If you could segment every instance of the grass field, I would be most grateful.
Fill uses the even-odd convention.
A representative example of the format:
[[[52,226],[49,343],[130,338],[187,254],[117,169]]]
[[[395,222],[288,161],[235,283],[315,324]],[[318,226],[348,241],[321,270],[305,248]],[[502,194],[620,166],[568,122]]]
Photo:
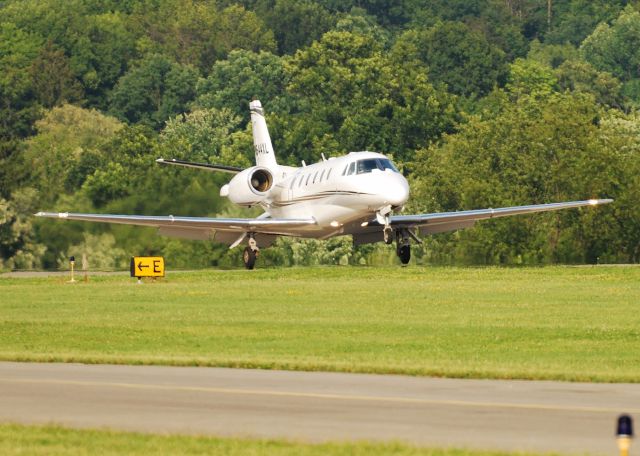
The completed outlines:
[[[372,268],[342,267],[215,271],[173,274],[161,281],[136,286],[135,279],[121,276],[93,277],[88,283],[66,284],[63,277],[18,279],[0,278],[0,360],[224,366],[385,373],[457,377],[542,379],[613,382],[640,382],[640,267],[597,267],[495,268]]]
[[[28,455],[32,456],[117,455],[178,455],[273,456],[365,456],[369,455],[418,456],[488,456],[525,455],[525,453],[512,453],[435,449],[420,449],[397,443],[387,444],[361,443],[319,444],[315,445],[274,440],[259,440],[227,439],[207,437],[153,435],[99,430],[73,430],[55,426],[26,426],[7,424],[0,424],[0,454],[8,456]]]

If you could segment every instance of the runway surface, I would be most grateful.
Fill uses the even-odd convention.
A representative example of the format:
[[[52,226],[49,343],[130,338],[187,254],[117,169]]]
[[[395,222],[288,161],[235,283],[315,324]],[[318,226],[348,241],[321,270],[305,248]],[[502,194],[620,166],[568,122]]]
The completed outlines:
[[[532,450],[615,454],[614,426],[617,416],[625,411],[640,419],[640,385],[441,379],[373,375],[206,368],[20,363],[0,362],[0,422],[57,423],[72,427],[108,428],[151,432],[282,438],[312,442],[355,440],[398,440],[421,446],[452,446],[485,449]]]

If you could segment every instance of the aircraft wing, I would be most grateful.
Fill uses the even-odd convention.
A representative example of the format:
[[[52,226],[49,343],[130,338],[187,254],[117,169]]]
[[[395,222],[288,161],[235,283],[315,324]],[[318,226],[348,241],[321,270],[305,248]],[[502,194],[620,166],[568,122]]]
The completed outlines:
[[[245,218],[215,218],[199,217],[157,216],[120,215],[56,212],[37,212],[35,216],[60,219],[133,225],[156,227],[162,235],[200,240],[213,239],[223,243],[232,244],[241,235],[248,232],[260,233],[264,235],[296,235],[297,229],[307,226],[317,224],[314,218],[305,219]]]
[[[171,165],[194,168],[207,170],[208,171],[215,171],[228,173],[232,174],[236,174],[244,170],[241,168],[223,165],[190,162],[176,159],[170,159],[166,160],[163,158],[156,159],[156,163],[166,165]]]
[[[613,199],[591,199],[593,200],[553,203],[545,204],[483,209],[462,211],[411,215],[396,215],[390,217],[390,224],[395,227],[417,227],[422,234],[431,234],[471,227],[476,221],[522,214],[526,214],[589,206],[593,206],[611,203]],[[378,221],[371,221],[368,226],[374,226],[379,225]]]

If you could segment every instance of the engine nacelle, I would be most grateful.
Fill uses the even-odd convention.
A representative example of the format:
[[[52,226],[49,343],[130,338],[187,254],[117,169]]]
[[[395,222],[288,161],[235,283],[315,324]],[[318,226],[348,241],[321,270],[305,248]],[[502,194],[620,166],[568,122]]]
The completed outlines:
[[[221,188],[220,196],[227,196],[235,204],[246,206],[253,206],[264,200],[273,186],[274,181],[272,173],[266,168],[256,166],[244,170],[236,175],[228,184]]]

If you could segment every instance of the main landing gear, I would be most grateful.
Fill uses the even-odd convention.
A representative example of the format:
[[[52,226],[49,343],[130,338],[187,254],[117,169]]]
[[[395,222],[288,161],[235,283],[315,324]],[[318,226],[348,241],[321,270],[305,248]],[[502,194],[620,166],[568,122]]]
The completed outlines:
[[[409,263],[411,256],[411,247],[410,243],[412,238],[416,243],[422,243],[422,241],[412,232],[407,228],[403,228],[396,230],[396,253],[400,260],[403,265],[407,265]]]
[[[243,261],[246,268],[250,270],[254,269],[255,264],[256,260],[259,255],[259,249],[257,245],[253,234],[249,234],[248,246],[244,249],[243,256]]]
[[[408,229],[400,229],[396,231],[396,253],[400,260],[403,265],[407,265],[409,263],[411,256],[411,249],[410,242],[411,234]]]

